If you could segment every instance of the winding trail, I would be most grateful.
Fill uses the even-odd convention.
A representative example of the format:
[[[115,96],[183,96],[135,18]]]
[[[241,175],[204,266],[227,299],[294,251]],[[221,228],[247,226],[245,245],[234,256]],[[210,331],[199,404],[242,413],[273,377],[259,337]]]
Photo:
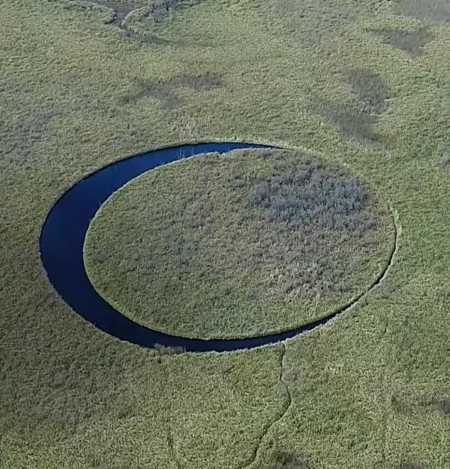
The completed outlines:
[[[279,380],[284,386],[287,398],[283,409],[280,415],[275,418],[267,427],[264,431],[262,435],[260,436],[259,441],[252,455],[251,461],[241,469],[248,469],[256,462],[262,444],[266,436],[275,425],[282,420],[292,406],[293,402],[292,396],[287,383],[284,378],[284,362],[286,354],[286,345],[282,342],[282,350],[280,362],[280,373]]]
[[[363,292],[346,305],[325,317],[294,329],[271,335],[241,339],[194,339],[167,334],[146,327],[131,320],[116,310],[99,295],[89,280],[84,265],[83,250],[86,233],[93,218],[101,206],[110,196],[124,185],[144,172],[175,161],[210,152],[226,153],[236,149],[253,149],[276,148],[267,145],[226,142],[224,143],[205,143],[163,148],[120,160],[89,175],[77,183],[59,198],[50,211],[41,231],[40,241],[41,259],[50,282],[61,297],[75,312],[104,332],[121,339],[143,347],[152,348],[156,345],[183,347],[186,351],[199,352],[215,351],[220,352],[253,348],[285,340],[314,329],[327,323],[337,316],[348,310],[382,282],[392,265],[397,248],[399,231],[396,214],[394,212],[394,241],[387,265],[367,290]]]

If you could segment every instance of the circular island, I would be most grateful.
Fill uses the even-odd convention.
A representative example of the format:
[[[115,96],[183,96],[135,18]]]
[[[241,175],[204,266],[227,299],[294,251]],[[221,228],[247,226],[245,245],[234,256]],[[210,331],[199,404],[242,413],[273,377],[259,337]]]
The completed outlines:
[[[89,228],[84,246],[84,260],[88,276],[96,291],[116,310],[134,322],[163,334],[191,339],[228,341],[271,336],[318,323],[351,305],[374,285],[389,264],[396,232],[387,205],[372,188],[353,175],[335,165],[300,152],[269,148],[263,149],[245,148],[223,153],[213,152],[158,168],[130,181],[111,196],[97,213]]]

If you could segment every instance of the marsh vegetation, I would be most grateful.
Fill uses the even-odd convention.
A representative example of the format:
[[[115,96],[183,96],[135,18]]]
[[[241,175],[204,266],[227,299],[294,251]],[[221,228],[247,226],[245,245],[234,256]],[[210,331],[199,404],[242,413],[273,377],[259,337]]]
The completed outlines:
[[[450,32],[447,0],[210,0],[165,14],[159,22],[139,10],[126,21],[129,33],[116,27],[128,14],[146,6],[148,2],[134,1],[102,9],[74,7],[65,0],[47,1],[0,1],[0,175],[0,462],[0,469],[177,469],[242,469],[259,454],[250,469],[272,469],[276,447],[307,461],[312,469],[448,469],[450,465],[448,438],[450,431],[449,399],[450,223],[449,95]],[[291,409],[265,434],[266,430],[285,411],[286,391],[280,380],[280,346],[229,354],[202,354],[151,352],[107,336],[75,315],[54,292],[43,271],[39,249],[39,234],[46,215],[60,195],[86,175],[116,160],[155,148],[187,142],[216,140],[257,141],[296,148],[305,147],[326,156],[326,167],[347,168],[344,177],[366,182],[397,210],[401,232],[398,252],[387,277],[365,300],[330,324],[286,343],[283,377],[293,396]],[[376,78],[389,97],[379,115],[359,112],[367,108],[349,77],[356,69]],[[127,237],[127,246],[139,253],[145,244],[133,223],[152,201],[151,187],[143,181],[142,199],[132,198],[121,210],[117,199],[111,205],[111,212],[133,215],[122,222],[140,237]],[[245,209],[259,214],[262,226],[288,226],[273,216],[271,206],[253,205],[252,196],[265,181],[255,178],[245,199]],[[168,236],[159,240],[180,273],[184,257],[191,263],[197,245],[179,247],[179,239]],[[220,78],[222,84],[199,90],[178,82],[180,76]],[[182,172],[175,164],[169,171],[175,176],[167,200],[179,202]],[[141,272],[151,269],[153,250],[148,257],[125,258],[121,269],[148,264]],[[225,193],[239,193],[237,177],[221,179]],[[190,212],[211,211],[203,196],[188,206]],[[192,161],[196,177],[220,165]],[[130,271],[138,279],[135,297],[143,294],[144,276]],[[272,194],[291,200],[276,185],[269,183]],[[109,234],[119,234],[121,219],[115,219]],[[112,252],[98,250],[99,259],[113,259]],[[297,464],[289,457],[280,456],[279,464]],[[423,36],[425,30],[431,38],[422,49]],[[160,182],[172,180],[167,173],[160,174]],[[103,235],[110,245],[119,242]],[[173,203],[167,213],[174,216]]]

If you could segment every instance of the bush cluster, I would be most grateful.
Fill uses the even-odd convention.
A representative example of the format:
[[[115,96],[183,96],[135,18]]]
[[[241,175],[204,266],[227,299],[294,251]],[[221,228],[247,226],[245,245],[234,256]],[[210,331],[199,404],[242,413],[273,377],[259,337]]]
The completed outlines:
[[[307,230],[311,228],[315,229],[355,234],[361,226],[366,230],[372,228],[363,210],[367,205],[368,199],[367,189],[356,179],[347,177],[333,169],[324,167],[320,162],[307,159],[300,159],[287,162],[279,162],[272,175],[264,181],[257,184],[251,194],[251,204],[264,209],[269,218],[273,221],[285,222],[299,229]]]

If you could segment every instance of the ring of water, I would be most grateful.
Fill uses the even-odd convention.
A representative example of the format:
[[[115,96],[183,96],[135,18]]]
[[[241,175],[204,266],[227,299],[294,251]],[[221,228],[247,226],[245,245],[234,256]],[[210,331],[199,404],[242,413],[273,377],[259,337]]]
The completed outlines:
[[[131,320],[116,310],[98,294],[88,278],[84,264],[83,249],[86,234],[91,222],[101,205],[116,191],[131,180],[143,173],[174,161],[209,152],[225,153],[237,149],[252,149],[271,148],[265,145],[238,143],[206,143],[164,148],[121,160],[103,168],[81,180],[66,192],[62,196],[51,209],[43,226],[40,239],[41,259],[50,281],[63,300],[78,314],[106,333],[137,345],[152,348],[157,345],[182,347],[189,351],[227,351],[257,347],[287,339],[325,324],[339,314],[349,309],[378,284],[385,276],[394,256],[396,240],[392,249],[388,264],[371,286],[348,304],[335,311],[326,317],[297,328],[273,335],[233,340],[220,339],[210,340],[187,338],[168,334],[148,328]]]

